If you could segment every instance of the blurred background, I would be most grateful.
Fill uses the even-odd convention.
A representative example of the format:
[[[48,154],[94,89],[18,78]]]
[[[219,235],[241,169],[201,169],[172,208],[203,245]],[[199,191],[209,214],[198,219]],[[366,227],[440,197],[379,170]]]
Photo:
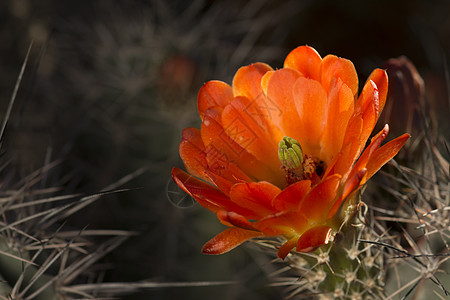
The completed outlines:
[[[42,185],[59,187],[59,194],[93,194],[126,176],[132,176],[121,187],[129,190],[108,195],[67,218],[64,227],[78,230],[82,228],[127,230],[137,232],[99,262],[99,275],[91,281],[116,282],[155,282],[161,285],[122,296],[126,299],[279,299],[282,292],[268,284],[275,267],[265,255],[251,247],[241,247],[217,258],[200,254],[201,245],[222,229],[215,216],[194,203],[173,184],[170,174],[172,166],[183,167],[177,151],[183,127],[200,125],[196,104],[196,95],[203,82],[216,79],[230,83],[235,72],[240,66],[258,61],[266,62],[280,69],[286,55],[297,46],[306,44],[315,48],[321,55],[333,54],[353,60],[362,84],[374,68],[389,66],[388,59],[407,56],[424,79],[426,106],[431,116],[431,132],[437,139],[449,141],[449,109],[448,60],[450,52],[450,0],[418,0],[345,1],[327,0],[274,1],[264,0],[232,1],[182,0],[110,1],[5,0],[0,2],[0,112],[3,118],[28,48],[32,41],[30,56],[13,108],[2,144],[2,159],[10,161],[7,171],[2,171],[8,182],[15,182],[52,161],[60,162],[47,175]],[[411,96],[394,88],[389,96],[401,104],[388,108],[383,117],[392,127],[390,139],[407,131],[415,137],[416,118],[421,114]],[[218,282],[209,286],[167,287],[162,283],[193,283]],[[391,82],[401,73],[394,71]]]

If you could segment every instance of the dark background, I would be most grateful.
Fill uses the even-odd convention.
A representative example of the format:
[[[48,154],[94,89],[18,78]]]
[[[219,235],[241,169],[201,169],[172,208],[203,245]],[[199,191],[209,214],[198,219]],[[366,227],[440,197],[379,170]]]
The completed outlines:
[[[2,154],[12,161],[11,177],[21,178],[49,161],[64,159],[59,167],[52,171],[48,185],[61,185],[63,194],[79,192],[92,193],[143,167],[145,172],[123,186],[134,190],[107,196],[70,218],[65,226],[76,228],[117,229],[139,231],[139,235],[130,239],[104,259],[107,265],[103,281],[126,282],[147,280],[158,282],[235,281],[240,284],[207,287],[157,288],[126,296],[130,299],[173,299],[181,296],[188,299],[280,299],[280,291],[268,285],[268,275],[274,267],[262,253],[250,247],[241,247],[217,258],[200,254],[201,245],[222,229],[213,215],[192,202],[177,190],[170,177],[171,167],[183,165],[177,153],[182,128],[201,124],[196,112],[196,94],[203,82],[214,79],[230,82],[234,73],[240,66],[257,61],[264,61],[279,69],[286,55],[295,47],[306,44],[312,46],[323,56],[330,53],[353,60],[362,83],[374,68],[383,66],[386,60],[403,55],[407,56],[416,66],[426,82],[427,99],[435,116],[434,122],[448,139],[448,96],[446,80],[450,47],[450,1],[391,0],[373,1],[256,1],[108,1],[8,0],[0,2],[0,112],[5,112],[27,50],[32,40],[31,54],[6,133]],[[396,124],[396,115],[389,117],[394,132],[404,133],[404,124]]]

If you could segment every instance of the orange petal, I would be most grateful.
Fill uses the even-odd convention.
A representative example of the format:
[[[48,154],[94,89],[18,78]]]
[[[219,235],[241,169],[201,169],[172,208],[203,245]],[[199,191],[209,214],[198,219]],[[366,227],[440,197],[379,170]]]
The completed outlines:
[[[355,113],[359,113],[364,112],[373,101],[378,101],[379,105],[379,93],[378,88],[375,83],[371,80],[368,80],[364,86],[362,91],[356,104],[355,111]]]
[[[360,137],[361,141],[367,141],[369,138],[374,128],[378,118],[379,114],[379,110],[378,93],[374,93],[374,98],[372,102],[370,102],[368,106],[365,110],[362,115],[363,123],[363,125]],[[361,146],[360,153],[361,153],[365,145],[363,143]]]
[[[298,113],[293,107],[294,100],[293,87],[296,81],[302,75],[298,71],[291,69],[282,69],[268,73],[271,77],[267,80],[264,80],[263,88],[267,97],[273,105],[272,122],[282,130],[284,135],[291,137],[298,140],[299,136],[299,127],[298,123],[300,118]],[[266,78],[267,74],[263,77]]]
[[[208,167],[205,172],[213,183],[227,195],[228,195],[232,185],[239,182],[250,182],[253,180],[247,176],[224,152],[217,148],[213,145],[209,145],[205,150],[206,154],[206,159],[208,163]]]
[[[242,67],[237,71],[233,79],[232,87],[234,96],[245,96],[250,99],[254,99],[261,95],[262,91],[261,86],[261,79],[266,72],[274,70],[270,66],[264,63],[255,63],[250,65]]]
[[[282,259],[284,260],[285,258],[289,253],[296,245],[298,240],[298,236],[294,236],[294,237],[285,242],[279,249],[277,253],[277,256]]]
[[[403,134],[403,135],[387,143],[380,148],[374,151],[369,160],[366,167],[367,169],[367,173],[362,183],[363,184],[371,177],[385,164],[395,156],[404,145],[411,135],[408,134]]]
[[[182,141],[180,142],[179,149],[180,157],[181,157],[188,172],[194,176],[203,179],[203,180],[211,182],[206,172],[205,173],[208,165],[206,159],[205,147],[202,141],[199,130],[195,128],[185,128],[182,133]]]
[[[220,123],[221,121],[221,113],[216,109],[208,109],[205,114],[201,129],[201,136],[205,146],[209,147],[210,146],[221,151],[227,158],[227,160],[235,163],[244,173],[258,181],[269,181],[277,184],[281,184],[282,177],[281,170],[274,171],[270,168],[262,161],[257,160],[253,155],[230,138]]]
[[[285,60],[284,64],[284,68],[291,68],[297,70],[302,73],[305,77],[320,81],[320,67],[322,59],[318,52],[314,48],[307,46],[300,46],[295,49],[289,53]]]
[[[339,174],[335,174],[330,176],[321,182],[313,188],[311,190],[303,199],[303,201],[301,201],[299,210],[311,220],[318,222],[320,222],[325,220],[329,210],[337,196],[337,190],[339,186],[341,177]]]
[[[239,228],[228,228],[213,238],[209,241],[203,246],[202,251],[205,255],[206,254],[216,255],[225,253],[231,250],[251,238],[252,238],[264,235],[257,231],[247,230]]]
[[[304,152],[313,156],[318,157],[320,153],[320,140],[324,130],[326,119],[327,97],[327,93],[318,81],[301,77],[298,78],[293,87],[294,98],[297,111],[300,117],[299,122],[299,127],[298,140],[302,147]]]
[[[225,108],[222,114],[222,123],[225,131],[231,139],[257,158],[260,161],[264,161],[274,171],[279,170],[280,163],[278,157],[278,140],[270,133],[271,131],[261,116],[248,114],[246,110],[250,103],[249,99],[242,97],[237,97]]]
[[[348,86],[344,84],[342,80],[338,78],[333,85],[328,95],[328,100],[327,119],[323,137],[321,143],[322,146],[320,158],[325,161],[326,164],[329,164],[333,157],[341,150],[349,121],[353,114],[354,108],[354,98],[352,92]]]
[[[172,168],[172,177],[179,187],[194,198],[203,207],[215,213],[220,210],[232,211],[245,216],[251,214],[251,212],[244,208],[233,202],[220,190],[194,177],[178,168]]]
[[[274,213],[274,211],[271,205],[272,199],[282,191],[279,188],[270,183],[266,182],[252,182],[250,183],[243,183],[235,184],[232,188],[230,192],[230,197],[232,201],[241,206],[251,211],[254,214],[251,216],[245,216],[251,219],[261,219],[261,218]]]
[[[245,217],[234,212],[229,212],[222,210],[217,211],[217,216],[221,223],[227,226],[231,227],[235,226],[241,228],[250,230],[254,230],[252,223],[245,218]]]
[[[367,80],[368,81],[373,81],[376,85],[378,89],[379,93],[379,110],[380,114],[383,109],[385,104],[388,91],[388,77],[386,71],[381,69],[375,69],[371,74]]]
[[[272,76],[276,71],[269,71],[265,73],[261,79],[261,87],[264,94],[265,95],[267,96],[268,85],[270,80]]]
[[[238,182],[240,182],[233,177],[233,174],[240,172],[233,172],[229,169],[228,168],[226,172],[221,169],[216,169],[214,173],[214,171],[207,170],[206,172],[208,175],[213,184],[216,186],[228,197],[232,186]],[[233,168],[237,170],[237,167]],[[247,180],[250,181],[252,180]]]
[[[336,155],[328,166],[323,177],[324,178],[328,177],[329,175],[337,173],[342,175],[344,182],[347,175],[350,171],[359,154],[359,149],[365,145],[365,141],[361,141],[360,136],[362,129],[363,120],[361,116],[353,116],[349,122],[345,135],[343,143],[343,149]]]
[[[354,96],[356,96],[358,89],[358,80],[357,73],[353,64],[350,60],[349,60],[332,55],[328,55],[322,60],[321,67],[321,81],[322,85],[327,92],[329,91],[335,81],[339,78],[350,88]]]
[[[328,226],[318,226],[310,229],[302,234],[298,241],[296,250],[303,253],[312,251],[318,247],[328,243],[331,236],[331,228]]]
[[[252,224],[254,227],[268,236],[273,236],[282,235],[289,236],[298,235],[305,231],[308,225],[308,217],[300,211],[287,211],[268,216]]]
[[[335,202],[328,213],[327,218],[328,219],[333,217],[336,213],[342,204],[349,195],[360,188],[362,180],[367,172],[367,169],[363,169],[358,172],[345,183],[344,189],[340,197]]]
[[[223,82],[219,81],[209,81],[203,85],[198,94],[197,101],[198,111],[201,118],[203,120],[205,112],[210,108],[218,106],[223,108],[227,104],[233,99],[233,92],[231,86]]]
[[[358,160],[355,164],[350,174],[350,177],[352,177],[361,170],[365,168],[371,156],[375,150],[379,148],[381,144],[388,134],[389,132],[389,126],[386,124],[384,128],[374,136],[371,140],[371,142],[361,155]]]
[[[299,204],[302,200],[304,196],[308,193],[311,188],[311,180],[302,180],[290,185],[287,187],[273,199],[272,206],[278,211],[282,211],[293,210],[298,209]]]

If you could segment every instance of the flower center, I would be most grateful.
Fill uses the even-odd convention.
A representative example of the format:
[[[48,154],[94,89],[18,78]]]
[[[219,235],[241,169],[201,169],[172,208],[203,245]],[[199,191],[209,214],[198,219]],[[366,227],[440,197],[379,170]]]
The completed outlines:
[[[278,148],[278,154],[282,169],[285,173],[287,186],[301,180],[314,180],[319,179],[323,172],[323,168],[318,159],[315,159],[311,156],[303,153],[301,146],[298,141],[290,137],[285,136],[279,143]]]

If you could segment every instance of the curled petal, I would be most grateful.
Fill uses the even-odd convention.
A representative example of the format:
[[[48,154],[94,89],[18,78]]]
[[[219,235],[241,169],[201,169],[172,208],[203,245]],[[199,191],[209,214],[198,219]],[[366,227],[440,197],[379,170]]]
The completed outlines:
[[[250,99],[255,99],[262,94],[261,79],[266,72],[274,70],[270,66],[264,63],[255,63],[250,65],[242,67],[237,71],[233,79],[232,87],[234,96],[244,96]]]
[[[210,108],[217,107],[225,107],[233,98],[233,92],[231,86],[223,82],[219,81],[209,81],[203,85],[198,94],[197,101],[198,111],[201,118],[203,120],[205,112]]]
[[[362,113],[363,125],[360,138],[363,141],[367,141],[371,134],[373,130],[378,119],[379,114],[379,110],[378,91],[374,89],[370,89],[372,90],[371,97],[372,100],[368,103],[367,107]],[[360,151],[358,154],[363,150],[364,146],[365,145],[361,145]]]
[[[362,113],[367,110],[368,106],[375,101],[377,101],[377,114],[379,111],[379,91],[377,85],[372,80],[368,80],[364,86],[359,98],[356,104],[355,111],[355,113]]]
[[[381,69],[375,69],[371,74],[367,80],[366,84],[367,86],[367,82],[372,81],[375,83],[378,89],[379,95],[379,112],[381,113],[385,105],[388,89],[388,77],[386,71]]]
[[[358,79],[357,75],[356,70],[352,62],[349,60],[332,55],[328,55],[322,60],[321,67],[321,79],[322,85],[327,92],[329,91],[335,81],[339,78],[350,88],[354,96],[356,96],[358,89]]]
[[[279,249],[277,253],[277,256],[282,259],[284,260],[289,253],[296,245],[298,240],[298,236],[294,236],[294,237],[285,242]]]
[[[228,228],[214,237],[203,246],[202,251],[205,254],[216,255],[225,253],[229,251],[238,246],[249,239],[256,237],[262,236],[263,234],[257,231],[241,229],[242,228]]]
[[[307,46],[300,46],[295,49],[289,53],[285,60],[284,64],[284,68],[289,68],[294,69],[302,73],[305,77],[320,81],[320,65],[322,61],[321,57],[316,50],[311,47]]]
[[[269,82],[272,76],[275,72],[276,71],[269,71],[265,73],[261,79],[261,87],[263,92],[266,97],[267,95],[267,93]]]
[[[222,210],[217,211],[217,216],[221,223],[227,226],[232,227],[234,226],[237,227],[250,230],[254,230],[252,223],[249,221],[244,217],[234,212],[229,212]]]
[[[312,251],[318,247],[324,245],[328,243],[331,236],[332,229],[328,226],[318,226],[310,229],[301,235],[298,241],[296,250],[299,252],[308,252]]]

